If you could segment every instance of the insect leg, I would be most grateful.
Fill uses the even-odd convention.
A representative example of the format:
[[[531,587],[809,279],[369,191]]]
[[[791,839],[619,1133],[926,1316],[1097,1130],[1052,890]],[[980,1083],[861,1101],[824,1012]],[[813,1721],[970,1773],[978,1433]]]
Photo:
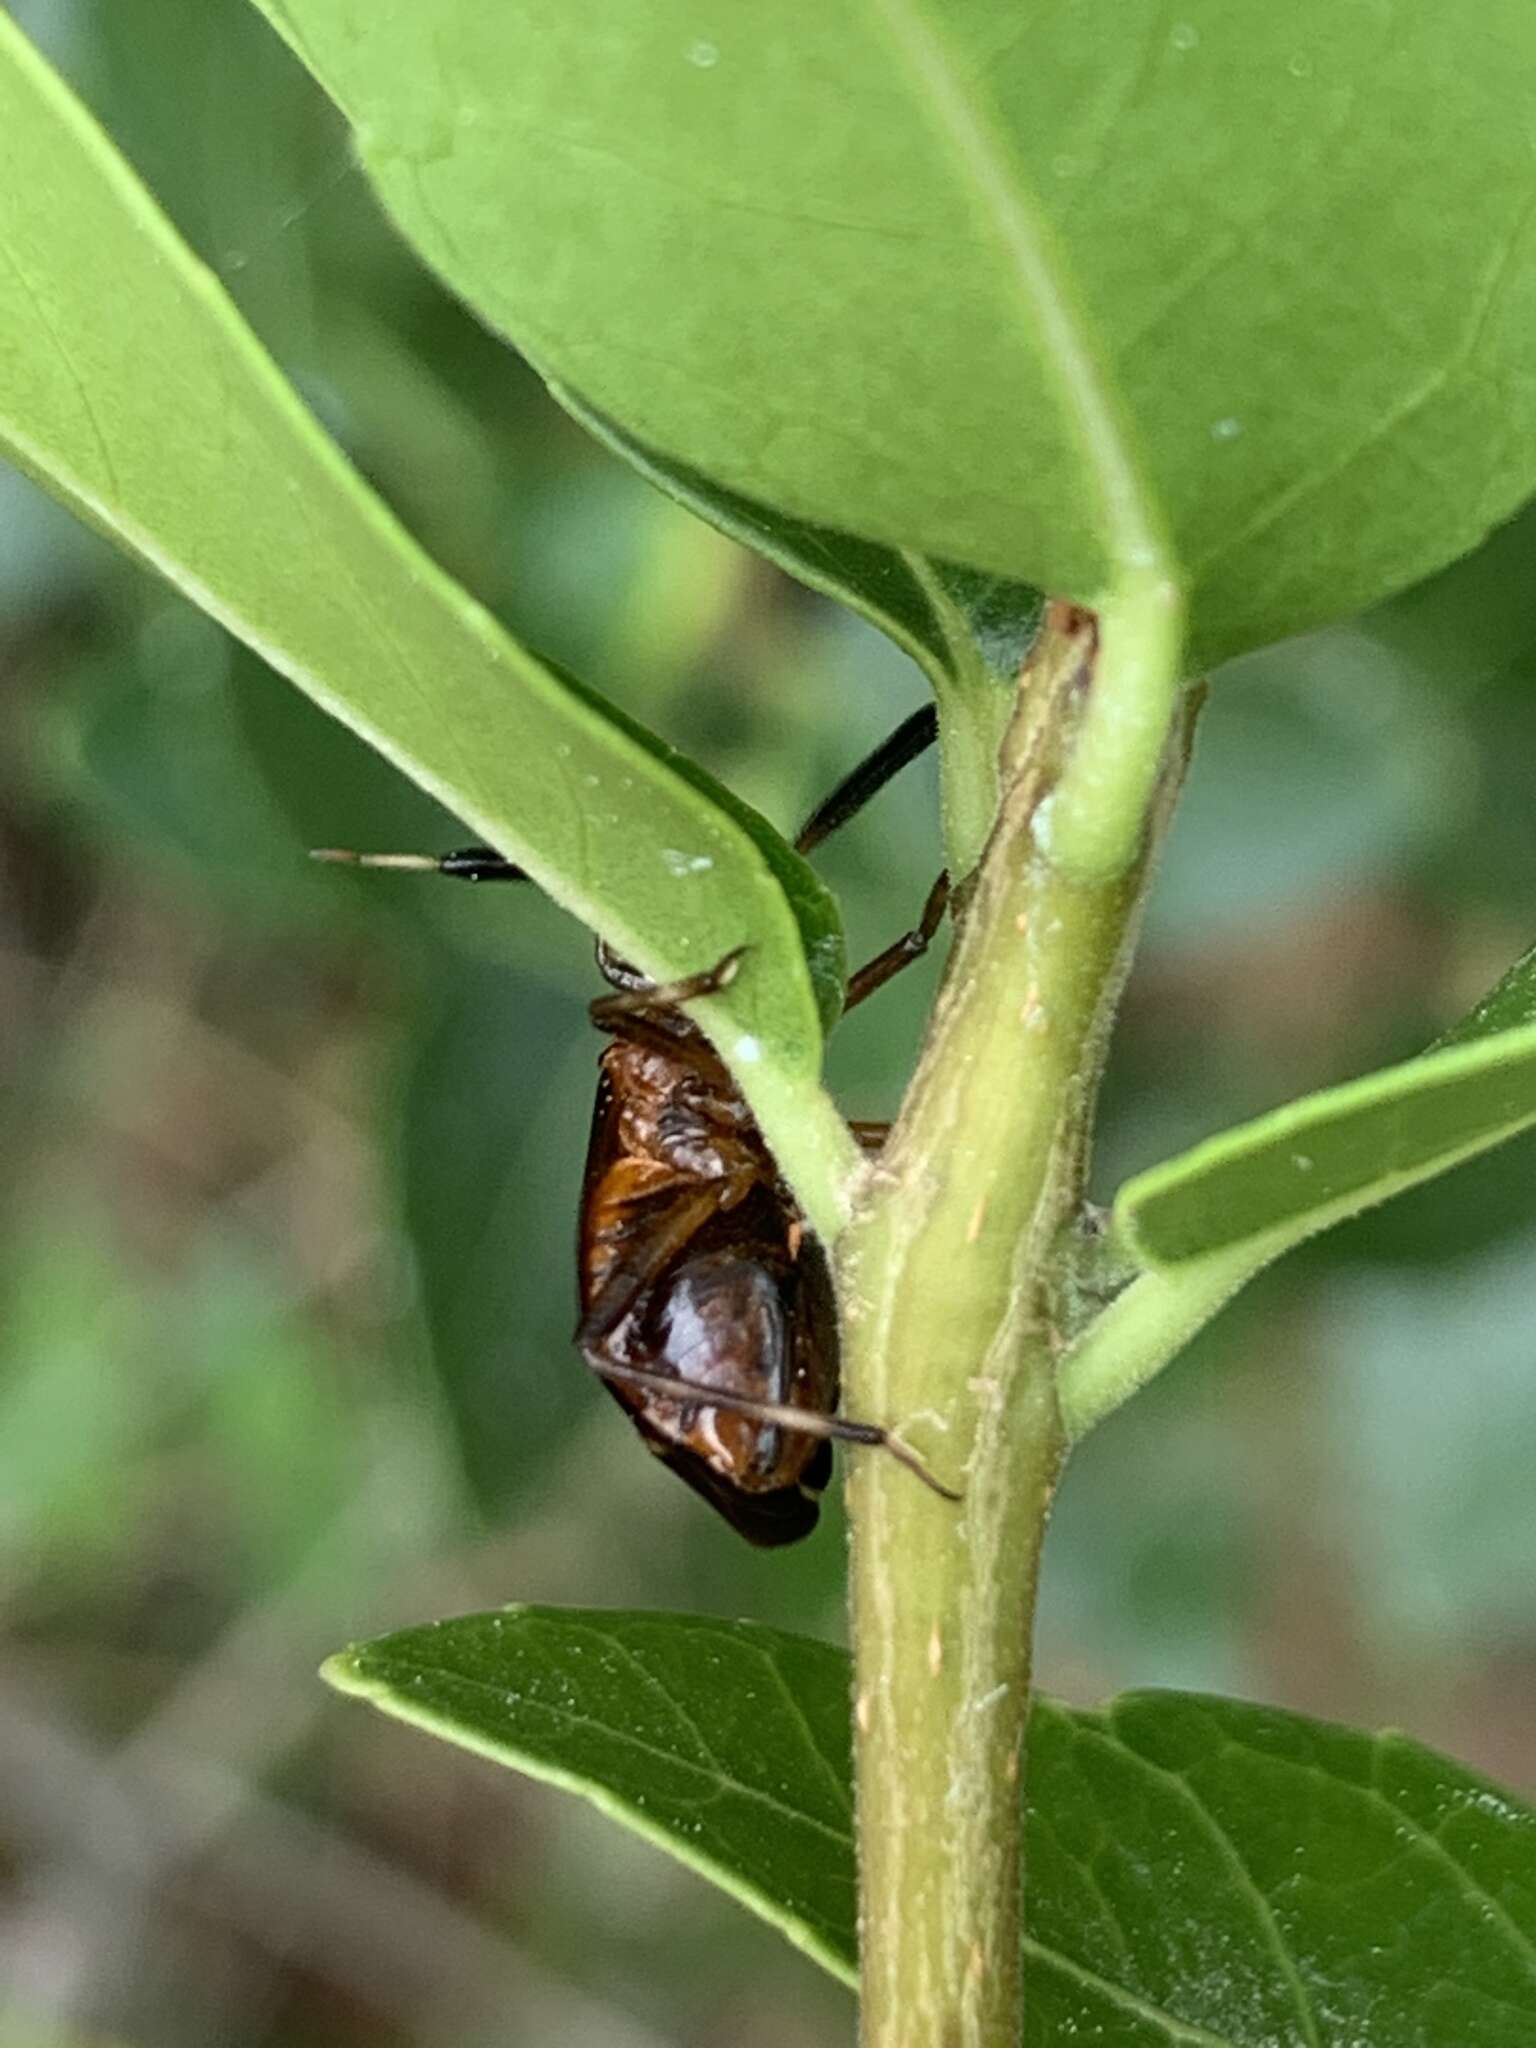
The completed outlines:
[[[798,852],[806,853],[823,841],[860,811],[899,771],[928,748],[937,736],[936,708],[930,703],[910,715],[888,738],[845,777],[811,814],[794,842]]]
[[[643,1018],[672,1009],[685,1002],[717,993],[731,983],[748,948],[744,946],[733,949],[712,967],[697,974],[670,983],[652,984],[636,979],[638,985],[622,986],[616,993],[593,1000],[589,1011],[592,1021],[600,1028],[614,1028],[627,1019]],[[609,971],[600,951],[600,964]]]
[[[854,974],[849,981],[844,1004],[845,1012],[860,1003],[926,952],[942,921],[949,899],[948,873],[941,872],[930,891],[917,926],[895,942]]]

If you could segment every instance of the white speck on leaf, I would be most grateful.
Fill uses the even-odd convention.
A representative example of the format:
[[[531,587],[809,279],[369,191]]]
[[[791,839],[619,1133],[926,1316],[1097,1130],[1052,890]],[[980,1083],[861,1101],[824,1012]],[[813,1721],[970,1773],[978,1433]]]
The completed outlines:
[[[1310,1156],[1300,1152],[1292,1153],[1292,1163],[1298,1172],[1309,1172],[1313,1170],[1314,1161]]]
[[[744,1034],[736,1040],[733,1048],[734,1058],[744,1064],[754,1064],[760,1060],[762,1053],[761,1043],[756,1037],[749,1034]]]
[[[1518,1824],[1521,1819],[1520,1811],[1512,1804],[1491,1791],[1477,1791],[1471,1795],[1467,1803],[1473,1808],[1507,1824]]]
[[[1200,40],[1199,30],[1193,23],[1181,22],[1172,26],[1169,39],[1173,48],[1181,52],[1187,52],[1197,47]]]
[[[1292,55],[1287,66],[1290,75],[1298,79],[1304,79],[1312,76],[1313,66],[1311,57],[1305,53],[1299,52]]]
[[[661,852],[661,859],[670,872],[678,877],[710,871],[713,866],[712,857],[700,854],[692,855],[673,848],[663,848]]]
[[[714,43],[701,39],[693,42],[686,51],[686,59],[693,66],[700,69],[711,69],[719,62],[719,49]]]
[[[1225,442],[1233,440],[1240,436],[1243,431],[1243,422],[1235,416],[1225,416],[1211,423],[1210,432],[1212,439]]]

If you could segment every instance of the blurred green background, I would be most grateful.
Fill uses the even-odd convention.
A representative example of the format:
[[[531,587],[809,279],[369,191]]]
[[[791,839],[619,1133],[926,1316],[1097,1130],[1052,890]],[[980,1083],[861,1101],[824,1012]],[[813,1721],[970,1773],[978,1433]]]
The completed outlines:
[[[572,1220],[596,1060],[589,941],[534,895],[312,868],[309,844],[446,848],[463,831],[241,649],[13,475],[0,471],[0,1263],[0,2048],[305,2048],[312,2043],[824,2044],[850,2037],[850,2002],[772,1934],[598,1816],[329,1696],[313,1667],[349,1637],[515,1599],[699,1609],[839,1635],[843,1568],[838,1510],[798,1552],[758,1556],[653,1463],[573,1355]],[[1294,1256],[1083,1450],[1067,1476],[1049,1546],[1040,1677],[1078,1702],[1130,1685],[1212,1686],[1415,1733],[1527,1790],[1536,1784],[1536,1147],[1528,1139]],[[12,0],[13,10],[76,82],[333,433],[439,558],[528,640],[581,671],[788,827],[922,695],[915,672],[878,638],[661,501],[565,420],[531,374],[428,279],[378,219],[329,110],[244,0]],[[1536,934],[1536,520],[1525,518],[1450,573],[1366,619],[1259,657],[1220,677],[1129,995],[1105,1109],[1101,1186],[1234,1119],[1412,1050],[1445,1026]],[[938,864],[932,765],[924,763],[825,852],[860,957],[908,925]],[[831,1059],[849,1113],[888,1114],[911,1058],[936,962],[851,1021]]]

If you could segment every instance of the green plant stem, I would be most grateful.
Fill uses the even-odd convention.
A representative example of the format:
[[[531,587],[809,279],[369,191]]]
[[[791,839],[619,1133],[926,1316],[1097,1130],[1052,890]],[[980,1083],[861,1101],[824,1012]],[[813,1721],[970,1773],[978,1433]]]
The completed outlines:
[[[1168,806],[1159,803],[1133,866],[1108,881],[1066,876],[1040,844],[1041,809],[1073,755],[1091,685],[1095,631],[1086,614],[1052,605],[1003,750],[1003,802],[966,907],[924,1055],[900,1118],[840,1245],[848,1410],[890,1422],[965,1496],[958,1508],[920,1487],[891,1458],[863,1458],[851,1477],[864,2042],[871,2048],[1015,2048],[1022,2035],[1020,1762],[1029,1695],[1031,1621],[1043,1529],[1066,1438],[1056,1404],[1059,1241],[1081,1197],[1088,1124],[1152,842]],[[1158,751],[1169,801],[1186,751],[1183,730]]]
[[[930,664],[928,671],[938,705],[940,721],[940,793],[946,858],[951,878],[958,884],[968,877],[980,858],[998,808],[1000,748],[1013,710],[1013,691],[991,671],[970,633],[969,627],[931,563],[917,553],[905,552],[902,559],[926,596],[950,648],[951,662]]]

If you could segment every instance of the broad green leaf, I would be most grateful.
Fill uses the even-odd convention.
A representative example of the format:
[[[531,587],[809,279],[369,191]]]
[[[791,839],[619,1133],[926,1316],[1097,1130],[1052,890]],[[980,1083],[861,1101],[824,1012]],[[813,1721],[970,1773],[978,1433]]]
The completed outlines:
[[[671,496],[808,585],[859,612],[906,652],[927,674],[939,703],[946,836],[952,873],[967,874],[978,860],[997,808],[997,752],[1015,700],[1018,675],[1040,623],[1041,597],[1032,587],[983,571],[935,561],[792,517],[718,486],[705,476],[644,446],[567,389],[552,383],[553,395],[589,430]]]
[[[1528,952],[1474,1010],[1426,1053],[1390,1069],[1317,1093],[1216,1137],[1126,1182],[1115,1200],[1117,1227],[1146,1266],[1169,1267],[1232,1247],[1273,1243],[1269,1257],[1304,1237],[1467,1160],[1536,1123],[1536,953]]]
[[[834,1973],[852,1981],[855,1902],[852,1861],[847,1658],[819,1642],[755,1625],[660,1614],[516,1607],[399,1632],[332,1657],[323,1670],[330,1683],[456,1743],[579,1793],[743,1900]]]
[[[1036,1702],[1029,1738],[1027,1881],[1030,2048],[1075,2038],[1123,2048],[1273,2048],[1521,2048],[1536,2028],[1536,1815],[1473,1774],[1394,1734],[1373,1736],[1282,1712],[1197,1695],[1128,1694],[1097,1714]],[[399,1632],[331,1659],[326,1676],[390,1714],[586,1797],[734,1894],[845,1981],[856,1979],[848,1657],[831,1647],[759,1626],[679,1616],[516,1608]]]
[[[1010,693],[1038,625],[1041,598],[1034,588],[957,565],[933,562],[783,513],[718,486],[707,477],[648,448],[566,388],[551,383],[552,393],[584,426],[666,492],[728,534],[760,552],[803,583],[861,613],[920,664],[939,694],[979,674],[994,686],[1007,685]]]
[[[1536,110],[1536,18],[1522,0],[1493,0],[1476,13],[1367,0],[1189,0],[1174,11],[1140,0],[1023,9],[1013,0],[878,0],[700,11],[694,0],[612,0],[599,19],[560,0],[440,0],[430,9],[378,0],[258,0],[352,121],[364,161],[401,229],[464,297],[544,368],[649,446],[751,499],[846,534],[978,566],[1091,602],[1149,540],[1184,564],[1200,664],[1352,611],[1463,552],[1536,487],[1536,386],[1528,346],[1536,299],[1529,135]]]
[[[788,1170],[821,1182],[821,1224],[831,1224],[831,1177],[848,1156],[846,1137],[818,1087],[820,1027],[840,1006],[841,942],[834,903],[811,872],[763,820],[590,691],[523,649],[426,557],[317,428],[211,275],[192,257],[122,158],[4,13],[0,13],[0,445],[27,471],[188,595],[528,870],[554,897],[649,971],[663,977],[700,968],[748,939],[753,949],[733,988],[703,1009]]]

